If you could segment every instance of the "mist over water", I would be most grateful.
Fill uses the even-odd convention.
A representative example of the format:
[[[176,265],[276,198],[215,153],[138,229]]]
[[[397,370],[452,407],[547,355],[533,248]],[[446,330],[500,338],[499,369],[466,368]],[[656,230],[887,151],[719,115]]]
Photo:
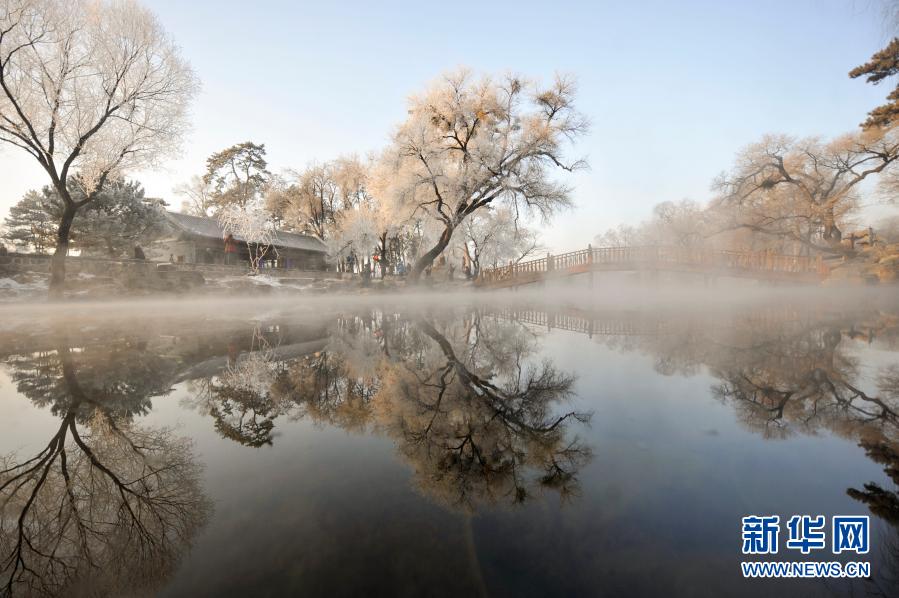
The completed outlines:
[[[674,11],[619,3],[580,8],[571,20],[562,6],[451,6],[465,24],[463,45],[443,6],[385,7],[283,3],[236,12],[198,3],[91,0],[0,0],[0,385],[0,597],[530,596],[899,596],[899,213],[899,36],[899,10],[779,7],[776,21],[756,7],[679,3]],[[335,30],[345,43],[318,43]],[[871,36],[873,12],[885,35]]]
[[[86,590],[108,594],[211,595],[291,594],[494,595],[598,594],[743,595],[816,595],[825,585],[820,581],[764,582],[740,577],[740,518],[751,513],[870,514],[872,518],[872,580],[829,580],[825,587],[836,596],[894,587],[899,518],[896,470],[899,466],[899,297],[882,289],[676,289],[634,287],[612,293],[553,287],[521,292],[420,294],[14,305],[0,307],[0,486],[4,505],[0,522],[0,581],[14,595],[76,595]]]

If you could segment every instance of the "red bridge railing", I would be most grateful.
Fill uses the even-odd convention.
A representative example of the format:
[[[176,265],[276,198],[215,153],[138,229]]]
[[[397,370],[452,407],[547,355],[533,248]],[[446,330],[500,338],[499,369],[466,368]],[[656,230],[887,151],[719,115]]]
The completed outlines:
[[[555,274],[575,274],[592,270],[613,270],[620,266],[620,270],[665,269],[675,270],[684,268],[711,273],[736,274],[759,273],[763,279],[766,272],[779,279],[792,274],[799,278],[816,277],[825,278],[829,270],[820,255],[816,257],[776,254],[768,251],[750,252],[674,247],[648,246],[632,247],[606,247],[581,250],[482,270],[478,277],[477,284],[486,285],[519,280],[527,282]]]

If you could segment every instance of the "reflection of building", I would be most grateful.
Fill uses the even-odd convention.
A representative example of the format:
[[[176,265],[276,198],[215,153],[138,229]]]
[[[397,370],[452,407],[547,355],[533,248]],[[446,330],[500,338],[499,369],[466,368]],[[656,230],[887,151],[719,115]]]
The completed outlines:
[[[213,219],[166,211],[166,222],[165,231],[160,238],[152,243],[147,253],[149,258],[158,261],[168,261],[170,257],[179,262],[221,264],[225,263],[225,240],[226,234],[220,224]],[[273,248],[263,258],[281,268],[309,270],[326,270],[326,247],[320,240],[307,235],[278,231]],[[236,248],[233,264],[246,264],[249,257],[249,249],[245,239],[235,235]]]

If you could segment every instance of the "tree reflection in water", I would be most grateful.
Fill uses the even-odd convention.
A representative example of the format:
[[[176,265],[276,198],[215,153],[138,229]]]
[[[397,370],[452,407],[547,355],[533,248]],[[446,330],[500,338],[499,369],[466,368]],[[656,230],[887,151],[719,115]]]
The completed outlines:
[[[811,434],[824,429],[855,440],[864,448],[869,457],[885,466],[885,471],[894,481],[899,482],[899,398],[896,368],[883,368],[874,382],[875,391],[867,392],[860,387],[858,362],[846,352],[839,328],[811,329],[790,342],[780,342],[752,352],[738,351],[732,356],[733,362],[716,365],[711,372],[722,380],[712,390],[720,399],[732,405],[749,428],[760,431],[767,437],[783,437],[796,432]],[[872,512],[895,524],[899,522],[899,495],[896,490],[886,490],[871,481],[861,490],[851,488],[846,491],[850,496],[867,504]]]
[[[899,365],[873,366],[858,359],[859,343],[876,343],[878,349],[894,353],[899,352],[899,321],[894,306],[882,311],[857,309],[849,313],[779,305],[754,311],[688,312],[671,315],[636,312],[592,312],[573,309],[557,311],[512,307],[499,311],[505,319],[581,332],[617,351],[641,353],[652,358],[658,374],[693,376],[704,370],[718,380],[712,387],[713,396],[733,409],[744,426],[770,440],[825,431],[856,441],[870,459],[883,466],[892,488],[872,481],[848,488],[846,492],[891,526],[877,534],[876,549],[879,553],[873,576],[864,581],[866,595],[899,596]]]
[[[424,318],[413,320],[378,312],[339,318],[326,349],[294,360],[280,361],[262,349],[211,382],[209,413],[234,412],[234,403],[240,403],[243,413],[263,414],[262,426],[252,417],[239,420],[250,423],[259,434],[239,435],[235,440],[253,445],[268,442],[277,416],[301,418],[350,430],[383,433],[395,441],[399,452],[413,467],[421,490],[449,505],[472,510],[482,503],[525,501],[536,487],[550,488],[567,497],[577,489],[577,471],[590,459],[590,450],[575,437],[569,437],[569,421],[588,422],[589,414],[574,412],[555,414],[558,404],[570,396],[573,379],[549,362],[534,363],[536,341],[526,328],[473,312],[450,320],[442,331]]]
[[[150,410],[149,397],[167,392],[166,378],[172,366],[163,358],[144,352],[139,344],[121,343],[94,350],[75,351],[63,340],[58,350],[16,359],[11,365],[18,390],[39,406],[48,406],[62,421],[44,447],[32,456],[0,456],[0,579],[3,595],[117,595],[156,588],[172,571],[198,529],[206,522],[211,507],[200,486],[200,471],[189,441],[166,430],[136,425],[133,418]]]
[[[6,593],[78,595],[87,592],[119,594],[154,588],[167,577],[208,515],[209,504],[200,487],[200,471],[188,441],[165,430],[138,425],[134,419],[149,412],[151,397],[167,394],[175,382],[185,382],[194,394],[189,404],[209,416],[219,435],[252,448],[275,443],[278,420],[299,419],[354,432],[387,436],[414,473],[413,481],[427,497],[470,513],[486,505],[519,503],[546,489],[565,498],[578,490],[578,476],[592,454],[575,434],[590,416],[564,408],[575,379],[539,356],[540,342],[534,327],[493,309],[463,309],[436,317],[407,317],[374,309],[332,318],[330,328],[297,326],[298,322],[234,326],[161,348],[158,331],[74,349],[62,338],[55,349],[32,353],[22,350],[6,361],[19,392],[60,418],[48,442],[32,456],[0,458],[0,578]],[[658,373],[666,375],[706,371],[717,379],[712,391],[750,429],[772,440],[827,430],[857,442],[894,484],[857,481],[846,492],[899,530],[899,366],[882,367],[872,375],[856,357],[857,338],[899,338],[895,319],[871,315],[866,334],[849,325],[858,315],[797,318],[729,314],[726,322],[712,322],[709,315],[633,323],[620,317],[538,315],[533,318],[542,327],[564,321],[570,330],[584,322],[594,337],[610,330],[609,345],[652,355]],[[878,548],[893,550],[886,539]]]
[[[574,378],[560,372],[550,363],[523,364],[521,351],[512,357],[517,366],[513,375],[496,376],[491,362],[471,354],[472,344],[464,344],[459,355],[451,342],[429,322],[420,319],[416,327],[439,348],[414,368],[401,361],[391,361],[385,369],[382,387],[374,401],[378,426],[397,441],[399,450],[414,467],[422,489],[447,503],[472,509],[480,503],[498,501],[522,502],[527,498],[534,483],[557,490],[565,497],[576,489],[576,473],[590,456],[589,450],[577,438],[567,439],[566,423],[571,419],[585,423],[590,419],[587,414],[572,412],[554,416],[555,404],[570,395]],[[490,340],[478,327],[475,338],[486,345]],[[536,480],[530,478],[530,472],[536,472]]]
[[[209,382],[209,413],[214,418],[216,430],[223,436],[247,446],[258,447],[272,444],[274,429],[274,420],[279,414],[278,406],[269,395],[271,386],[280,367],[269,342],[256,326],[254,330],[249,353],[233,360],[221,374]]]
[[[875,376],[866,375],[853,353],[853,341],[882,339],[888,350],[894,350],[899,334],[896,317],[885,312],[842,314],[773,313],[763,310],[756,314],[725,314],[722,321],[713,321],[713,314],[680,318],[674,326],[668,321],[631,323],[633,328],[657,333],[627,336],[596,337],[616,350],[636,351],[653,356],[658,373],[694,375],[704,366],[718,381],[711,390],[716,398],[732,407],[746,427],[772,440],[827,430],[858,442],[871,459],[881,464],[898,487],[891,490],[872,482],[846,490],[850,496],[867,504],[871,511],[894,524],[899,524],[899,366],[881,367]],[[600,328],[601,315],[581,315],[582,320],[591,321],[590,330]],[[857,328],[856,321],[868,321],[864,333]]]
[[[749,428],[760,432],[769,438],[782,438],[794,433],[813,434],[822,429],[855,440],[872,460],[884,466],[884,471],[894,484],[890,490],[871,480],[860,488],[851,487],[846,490],[848,495],[866,505],[870,512],[888,522],[892,528],[878,545],[881,565],[867,583],[870,595],[895,595],[899,587],[899,472],[899,367],[883,367],[871,381],[863,381],[858,361],[849,354],[845,336],[837,324],[809,328],[788,340],[757,346],[748,351],[723,352],[723,358],[711,370],[721,381],[712,391],[724,402],[732,405]],[[874,388],[869,392],[862,388],[865,382]]]

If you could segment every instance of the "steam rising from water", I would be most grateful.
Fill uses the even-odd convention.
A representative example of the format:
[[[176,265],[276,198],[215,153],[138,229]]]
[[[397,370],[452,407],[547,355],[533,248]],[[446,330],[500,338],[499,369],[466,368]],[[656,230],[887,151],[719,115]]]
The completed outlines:
[[[754,307],[790,306],[800,309],[841,309],[862,307],[887,310],[899,308],[899,287],[824,288],[816,287],[747,287],[743,288],[631,285],[598,286],[594,290],[560,287],[523,287],[517,291],[473,292],[469,290],[452,290],[357,294],[285,295],[211,298],[207,296],[60,303],[44,302],[0,304],[0,330],[5,330],[79,323],[95,325],[165,319],[177,321],[228,320],[258,320],[270,315],[316,318],[324,313],[375,305],[385,310],[448,310],[456,307],[476,305],[498,307],[514,305],[539,305],[546,309],[669,311],[726,311]]]

